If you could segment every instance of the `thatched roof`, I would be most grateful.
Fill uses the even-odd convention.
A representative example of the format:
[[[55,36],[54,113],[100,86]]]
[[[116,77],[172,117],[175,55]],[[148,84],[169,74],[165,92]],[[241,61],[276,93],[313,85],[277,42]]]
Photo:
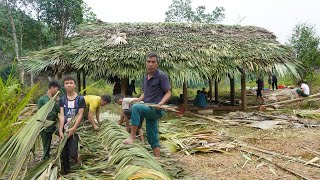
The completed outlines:
[[[150,51],[157,51],[161,58],[160,68],[168,73],[172,80],[176,82],[182,82],[186,80],[201,81],[203,78],[215,75],[237,74],[241,68],[248,72],[254,72],[262,70],[268,71],[275,67],[279,73],[289,72],[296,73],[295,67],[298,63],[294,60],[292,51],[290,48],[278,43],[274,34],[262,28],[251,26],[232,26],[226,25],[204,24],[164,23],[107,23],[103,24],[90,24],[78,26],[77,33],[72,39],[71,43],[62,47],[56,47],[38,52],[26,58],[32,61],[32,66],[27,65],[27,70],[35,72],[39,72],[61,63],[68,62],[71,69],[83,69],[90,75],[97,78],[113,76],[138,78],[142,76],[145,72],[145,54]],[[67,71],[60,65],[58,65],[60,71]]]

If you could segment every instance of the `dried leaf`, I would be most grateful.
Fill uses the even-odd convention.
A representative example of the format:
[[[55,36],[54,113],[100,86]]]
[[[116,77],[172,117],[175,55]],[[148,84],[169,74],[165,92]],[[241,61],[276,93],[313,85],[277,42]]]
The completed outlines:
[[[315,157],[309,161],[304,164],[307,165],[311,163],[313,163],[319,160],[320,160],[320,158],[319,157]]]
[[[248,156],[246,154],[242,153],[242,156],[248,161],[252,161],[252,159]]]
[[[269,170],[276,176],[277,176],[276,171],[270,166],[269,165]]]
[[[262,162],[256,166],[256,170],[257,169],[265,165],[267,163],[264,162]]]

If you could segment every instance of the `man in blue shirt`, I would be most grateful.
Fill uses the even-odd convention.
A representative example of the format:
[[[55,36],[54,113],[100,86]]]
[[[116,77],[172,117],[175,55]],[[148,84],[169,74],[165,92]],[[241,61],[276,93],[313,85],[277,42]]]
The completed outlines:
[[[171,96],[171,89],[169,80],[167,75],[163,72],[158,69],[159,60],[159,56],[154,52],[150,52],[146,57],[146,65],[147,73],[144,78],[143,83],[142,90],[143,92],[139,98],[135,102],[143,101],[146,103],[151,103],[156,104],[160,106],[165,104]],[[132,106],[131,123],[131,133],[129,137],[123,142],[126,144],[131,144],[134,140],[136,136],[136,132],[142,118],[146,118],[146,126],[147,138],[148,142],[151,146],[155,157],[160,157],[160,148],[158,126],[158,121],[163,115],[165,111],[158,108],[152,107],[141,104],[135,104]]]

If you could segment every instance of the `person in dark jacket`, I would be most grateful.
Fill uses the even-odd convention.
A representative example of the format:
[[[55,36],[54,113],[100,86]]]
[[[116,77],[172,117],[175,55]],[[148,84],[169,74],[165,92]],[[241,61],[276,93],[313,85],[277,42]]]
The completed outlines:
[[[277,78],[273,73],[272,78],[272,88],[274,92],[274,89],[278,89],[277,82]]]

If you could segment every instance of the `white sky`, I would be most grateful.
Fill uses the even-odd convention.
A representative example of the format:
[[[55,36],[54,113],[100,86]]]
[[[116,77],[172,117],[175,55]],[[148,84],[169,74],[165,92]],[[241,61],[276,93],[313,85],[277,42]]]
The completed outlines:
[[[281,43],[287,42],[295,25],[299,23],[306,22],[316,27],[318,35],[320,35],[320,0],[191,0],[194,9],[200,5],[205,5],[208,11],[213,9],[217,6],[224,6],[226,17],[222,23],[223,24],[236,24],[243,18],[244,18],[240,25],[253,25],[263,27],[275,33]],[[165,13],[173,0],[84,0],[93,10],[93,12],[97,14],[97,18],[107,22],[163,22],[165,18]]]

